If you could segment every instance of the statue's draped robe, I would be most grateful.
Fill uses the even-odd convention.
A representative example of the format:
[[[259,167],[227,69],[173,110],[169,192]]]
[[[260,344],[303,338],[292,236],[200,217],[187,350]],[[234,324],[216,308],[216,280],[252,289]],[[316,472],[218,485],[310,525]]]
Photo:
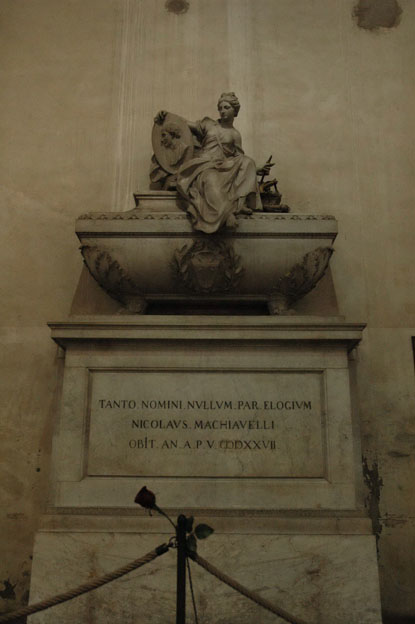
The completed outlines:
[[[246,198],[248,194],[255,193],[257,209],[262,208],[256,175],[256,166],[253,160],[245,156],[240,145],[240,136],[237,130],[222,127],[218,122],[208,118],[196,122],[196,132],[202,146],[196,157],[188,161],[177,171],[177,190],[188,202],[187,210],[190,216],[194,229],[207,233],[212,233],[218,230],[228,219],[229,215],[238,214],[246,205]]]

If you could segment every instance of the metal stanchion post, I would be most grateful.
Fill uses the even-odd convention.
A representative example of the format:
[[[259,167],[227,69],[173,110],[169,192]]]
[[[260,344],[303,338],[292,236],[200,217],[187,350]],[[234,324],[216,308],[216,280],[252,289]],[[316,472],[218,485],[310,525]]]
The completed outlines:
[[[177,585],[176,608],[176,624],[185,624],[186,592],[186,517],[182,514],[178,516],[177,527]]]

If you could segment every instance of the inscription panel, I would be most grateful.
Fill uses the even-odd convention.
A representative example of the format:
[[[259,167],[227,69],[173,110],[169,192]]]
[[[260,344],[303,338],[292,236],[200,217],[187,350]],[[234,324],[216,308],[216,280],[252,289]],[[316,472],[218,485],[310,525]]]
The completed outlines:
[[[156,371],[96,370],[90,372],[89,413],[87,440],[87,474],[91,476],[213,477],[231,478],[324,477],[326,473],[324,376],[322,372],[260,371]]]

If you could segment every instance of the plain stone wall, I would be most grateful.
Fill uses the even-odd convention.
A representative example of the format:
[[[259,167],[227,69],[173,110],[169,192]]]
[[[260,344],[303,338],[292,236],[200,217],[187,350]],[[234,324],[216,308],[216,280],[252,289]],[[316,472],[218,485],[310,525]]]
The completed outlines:
[[[339,221],[340,231],[331,263],[341,312],[350,320],[367,321],[368,327],[355,364],[369,508],[378,532],[383,605],[386,613],[414,617],[415,483],[414,369],[411,336],[415,335],[414,244],[415,211],[410,200],[413,181],[415,3],[402,0],[400,22],[391,28],[369,30],[358,27],[350,0],[189,0],[189,11],[181,15],[166,11],[165,0],[1,0],[0,59],[2,237],[2,386],[1,517],[0,610],[6,610],[24,601],[29,584],[31,547],[39,516],[46,506],[51,430],[59,384],[59,360],[45,322],[67,317],[82,267],[73,221],[82,212],[132,208],[131,191],[147,188],[152,118],[160,107],[193,119],[215,115],[217,97],[222,91],[235,90],[243,104],[236,124],[243,136],[245,151],[260,163],[273,153],[281,191],[294,212],[332,213]]]

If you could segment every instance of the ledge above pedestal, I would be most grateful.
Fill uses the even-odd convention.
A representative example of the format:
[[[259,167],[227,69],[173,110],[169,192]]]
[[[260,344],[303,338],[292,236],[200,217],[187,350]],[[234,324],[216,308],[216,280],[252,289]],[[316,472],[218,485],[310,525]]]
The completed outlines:
[[[159,315],[155,316],[147,315],[122,316],[73,317],[68,320],[48,323],[52,333],[53,340],[62,347],[73,341],[91,341],[114,340],[119,341],[142,340],[168,340],[193,341],[219,340],[244,342],[248,341],[285,342],[292,341],[333,342],[346,344],[349,350],[353,348],[360,342],[365,323],[345,322],[344,317],[275,317],[259,316],[255,317],[225,316],[206,316],[198,315],[190,316]]]

